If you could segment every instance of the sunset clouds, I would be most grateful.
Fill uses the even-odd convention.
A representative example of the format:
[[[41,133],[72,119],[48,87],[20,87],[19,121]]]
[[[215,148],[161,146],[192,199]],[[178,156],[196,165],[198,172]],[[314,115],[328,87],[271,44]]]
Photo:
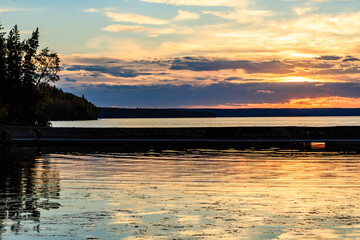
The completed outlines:
[[[60,87],[78,94],[85,94],[98,105],[111,106],[153,107],[208,106],[253,107],[260,106],[279,107],[324,106],[324,102],[330,106],[358,106],[360,94],[358,86],[360,78],[360,5],[355,1],[300,0],[296,1],[280,0],[269,1],[257,0],[253,1],[241,0],[141,0],[119,1],[111,0],[104,3],[97,1],[77,1],[76,3],[66,0],[61,4],[51,3],[45,4],[39,0],[35,0],[31,8],[44,8],[30,24],[25,16],[30,17],[31,11],[21,11],[22,15],[14,9],[30,9],[29,4],[24,0],[0,4],[1,21],[6,29],[17,23],[22,30],[27,31],[40,26],[42,42],[59,52],[62,57],[63,69]]]

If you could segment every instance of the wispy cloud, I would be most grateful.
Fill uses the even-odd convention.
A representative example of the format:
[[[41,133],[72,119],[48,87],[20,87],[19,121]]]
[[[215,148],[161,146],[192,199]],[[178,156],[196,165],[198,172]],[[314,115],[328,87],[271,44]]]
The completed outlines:
[[[271,16],[273,13],[270,11],[257,10],[241,9],[237,9],[237,10],[229,12],[217,11],[203,11],[203,13],[213,15],[222,18],[236,21],[240,23],[253,23],[261,21],[263,17]]]
[[[351,13],[335,14],[331,14],[312,15],[307,17],[301,18],[295,22],[294,27],[305,30],[309,31],[313,31],[319,33],[327,33],[348,35],[353,34],[360,34],[360,12],[349,12]]]
[[[228,10],[229,11],[216,11],[204,10],[203,13],[212,15],[226,19],[234,20],[240,23],[258,22],[262,17],[269,16],[273,14],[271,11],[261,10],[250,8],[254,3],[250,1],[246,0],[203,0],[199,1],[185,0],[143,0],[141,1],[148,2],[165,4],[180,5],[200,6],[205,7],[212,7],[219,6],[232,8],[232,11]]]
[[[205,59],[199,60],[175,60],[172,65],[170,69],[175,70],[180,70],[203,71],[217,71],[225,69],[244,69],[248,73],[265,73],[286,74],[293,73],[294,66],[290,64],[283,63],[279,61],[253,62],[246,60],[231,61],[227,60],[212,60],[212,61]]]
[[[217,6],[240,7],[246,6],[248,4],[248,0],[203,0],[199,1],[189,0],[141,0],[144,2],[158,3],[165,4],[180,5],[199,6]]]
[[[200,15],[199,14],[187,11],[180,10],[179,9],[178,14],[174,19],[175,21],[192,20],[199,19],[200,17]]]
[[[301,16],[313,11],[317,10],[317,8],[311,7],[295,7],[293,10],[296,14]]]
[[[353,81],[360,78],[360,65],[356,57],[348,56],[344,59],[350,59],[346,62],[343,61],[344,58],[338,57],[336,61],[334,56],[326,56],[310,59],[287,59],[280,60],[274,59],[270,61],[234,60],[214,58],[196,57],[170,58],[126,61],[125,60],[100,57],[80,57],[66,58],[64,68],[65,77],[70,77],[76,79],[81,74],[94,77],[101,76],[106,83],[105,75],[116,77],[124,77],[151,76],[138,79],[138,83],[158,84],[164,81],[179,79],[177,84],[211,84],[215,82],[231,81],[232,82],[297,82],[334,82]],[[107,81],[114,81],[113,77],[112,79]]]
[[[65,66],[64,69],[66,71],[84,71],[91,72],[94,77],[94,73],[97,74],[103,74],[112,76],[116,77],[133,78],[140,75],[151,75],[151,73],[143,72],[139,72],[133,69],[127,69],[121,66],[114,67],[110,67],[98,65],[74,65],[70,66]]]
[[[344,60],[343,58],[343,62],[351,62],[360,61],[360,59],[358,58],[356,58],[351,56],[347,56]]]
[[[14,8],[0,8],[0,12],[13,12],[26,11],[24,9]]]
[[[139,24],[159,25],[163,25],[168,24],[168,21],[163,19],[159,19],[147,16],[137,14],[127,13],[122,13],[106,12],[105,15],[112,19],[112,21],[119,22],[127,22]]]
[[[147,28],[143,27],[145,26],[141,26],[135,25],[137,26],[131,25],[125,25],[117,24],[115,25],[111,25],[104,28],[103,29],[104,31],[115,32],[129,31],[130,32],[139,32],[146,31]]]
[[[100,10],[93,8],[90,8],[83,10],[83,12],[87,12],[92,13],[98,12]]]
[[[103,29],[104,31],[115,32],[126,32],[124,31],[131,32],[145,32],[145,34],[149,37],[157,37],[161,35],[174,34],[189,34],[193,32],[193,30],[189,29],[181,28],[183,29],[177,28],[148,28],[143,26],[135,25],[137,26],[131,25],[127,25],[115,24],[117,25],[112,25],[108,26]]]
[[[328,56],[322,56],[316,58],[319,60],[339,60],[343,58],[340,56],[326,55]]]

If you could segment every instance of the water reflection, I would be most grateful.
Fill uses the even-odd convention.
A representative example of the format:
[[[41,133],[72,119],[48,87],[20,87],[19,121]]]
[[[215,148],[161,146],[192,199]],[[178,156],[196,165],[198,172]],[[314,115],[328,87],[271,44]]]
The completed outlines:
[[[242,239],[271,239],[276,238],[297,239],[319,237],[326,239],[350,237],[359,238],[360,227],[359,211],[360,207],[359,178],[359,155],[343,155],[336,153],[284,151],[248,151],[192,150],[190,151],[172,151],[133,153],[79,154],[52,155],[53,162],[62,163],[58,167],[63,173],[63,177],[67,181],[62,184],[70,196],[78,198],[88,206],[97,205],[96,209],[90,208],[85,214],[67,215],[70,221],[80,220],[85,225],[89,216],[96,217],[107,238],[159,238],[164,237],[186,239],[190,238],[211,239],[227,238]],[[98,232],[90,230],[90,237],[105,237]]]
[[[339,126],[360,126],[360,116],[339,116],[307,117],[302,117],[227,117],[205,118],[131,118],[102,119],[87,121],[52,121],[52,127],[96,127],[100,128],[119,127],[130,127],[135,128],[150,127],[148,128],[159,127],[161,128],[166,127],[172,128],[177,127],[239,127],[262,126],[270,127],[271,126],[295,126],[316,127]]]
[[[48,161],[37,160],[38,156],[36,149],[16,149],[2,146],[0,153],[0,239],[2,234],[10,233],[14,234],[18,234],[22,232],[40,232],[41,228],[41,218],[40,209],[52,209],[59,208],[59,204],[52,199],[59,199],[60,188],[59,177],[59,173],[51,167]]]
[[[321,151],[313,152],[274,149],[260,151],[246,150],[182,149],[184,150],[134,151],[136,152],[51,153],[30,157],[23,157],[12,162],[7,162],[7,170],[1,170],[1,174],[8,183],[1,187],[2,195],[6,196],[1,217],[6,238],[15,234],[23,239],[34,237],[38,239],[280,239],[360,239],[360,155]],[[17,177],[14,181],[9,174],[14,172]],[[9,207],[8,202],[16,202],[13,208]]]

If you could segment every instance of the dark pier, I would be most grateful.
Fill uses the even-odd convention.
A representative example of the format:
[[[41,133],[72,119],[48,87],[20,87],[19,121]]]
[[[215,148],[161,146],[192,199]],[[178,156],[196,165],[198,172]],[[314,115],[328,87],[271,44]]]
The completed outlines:
[[[360,149],[360,127],[349,126],[351,127],[232,127],[210,128],[45,128],[23,127],[0,127],[2,144],[24,144],[49,145],[53,144],[60,145],[87,145],[91,144],[102,145],[126,144],[149,145],[167,145],[208,146],[227,146],[231,147],[244,146],[309,146],[313,144],[321,143],[325,144],[326,148],[349,148]]]

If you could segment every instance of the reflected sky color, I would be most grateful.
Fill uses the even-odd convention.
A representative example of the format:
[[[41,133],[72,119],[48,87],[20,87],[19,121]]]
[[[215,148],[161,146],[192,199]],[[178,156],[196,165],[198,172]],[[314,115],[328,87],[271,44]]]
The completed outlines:
[[[282,127],[287,126],[310,127],[320,127],[343,126],[360,126],[360,117],[337,117],[332,116],[328,117],[249,117],[227,117],[205,118],[141,118],[129,119],[125,118],[121,119],[103,119],[84,121],[51,121],[53,127],[75,127],[82,128],[80,127],[99,128],[114,128],[118,127],[123,128],[163,128],[186,127],[273,127],[278,126]]]
[[[324,152],[300,152],[292,150],[264,151],[212,150],[198,150],[180,151],[164,150],[160,152],[150,151],[138,153],[52,154],[43,155],[36,158],[32,170],[39,181],[35,183],[39,191],[49,184],[43,184],[52,176],[51,182],[55,183],[57,195],[49,195],[48,203],[57,203],[57,208],[47,209],[38,204],[39,219],[35,224],[31,218],[20,221],[17,236],[13,235],[14,220],[6,218],[2,222],[2,238],[7,239],[27,239],[31,237],[38,239],[81,239],[87,238],[98,239],[156,239],[179,238],[214,239],[224,238],[229,239],[354,239],[360,238],[360,219],[359,212],[360,204],[359,182],[360,159],[358,154],[348,154]],[[48,168],[48,174],[44,174],[44,162]]]
[[[39,26],[42,46],[48,46],[60,54],[62,61],[62,81],[58,83],[59,87],[79,95],[83,94],[96,104],[103,106],[138,107],[221,107],[225,108],[274,107],[360,107],[359,93],[360,59],[360,4],[354,0],[252,0],[204,0],[200,1],[182,0],[108,0],[104,1],[86,0],[53,2],[17,0],[5,0],[0,3],[0,20],[6,31],[17,23],[25,36]]]

